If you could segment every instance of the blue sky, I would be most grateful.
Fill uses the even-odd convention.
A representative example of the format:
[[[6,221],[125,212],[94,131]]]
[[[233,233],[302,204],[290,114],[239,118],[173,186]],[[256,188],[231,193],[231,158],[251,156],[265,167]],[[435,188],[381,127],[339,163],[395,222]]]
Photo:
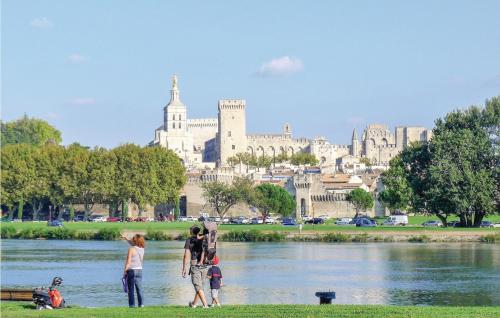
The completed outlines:
[[[500,1],[151,1],[41,1],[3,0],[2,5],[1,59],[2,69],[2,119],[11,120],[26,114],[45,119],[62,131],[64,144],[77,141],[86,145],[112,147],[127,142],[145,144],[154,138],[154,129],[162,124],[162,109],[169,99],[170,80],[173,73],[178,75],[181,98],[187,106],[189,118],[217,117],[217,100],[225,98],[244,98],[247,102],[247,132],[280,132],[283,122],[290,121],[295,137],[326,136],[332,143],[349,144],[353,127],[360,131],[369,123],[384,123],[392,128],[397,125],[420,125],[432,127],[434,119],[453,109],[483,103],[486,98],[500,94]]]

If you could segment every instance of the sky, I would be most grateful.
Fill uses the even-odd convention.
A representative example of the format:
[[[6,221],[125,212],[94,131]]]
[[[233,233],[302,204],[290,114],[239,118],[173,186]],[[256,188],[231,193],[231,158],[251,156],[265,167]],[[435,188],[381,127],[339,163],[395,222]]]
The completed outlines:
[[[93,0],[87,1],[47,1],[3,0],[1,11],[1,120],[10,121],[26,115],[44,119],[61,130],[64,144],[76,142],[89,146],[113,147],[130,142],[145,145],[154,138],[154,130],[162,124],[164,107],[169,101],[172,74],[177,73],[181,99],[187,106],[189,118],[216,118],[218,99],[239,98],[247,100],[247,133],[280,133],[284,122],[290,122],[295,137],[325,136],[332,144],[349,144],[354,127],[360,133],[369,123],[387,124],[391,130],[400,125],[433,127],[434,120],[457,108],[483,104],[486,99],[500,94],[500,1],[257,1],[152,1],[133,1]]]

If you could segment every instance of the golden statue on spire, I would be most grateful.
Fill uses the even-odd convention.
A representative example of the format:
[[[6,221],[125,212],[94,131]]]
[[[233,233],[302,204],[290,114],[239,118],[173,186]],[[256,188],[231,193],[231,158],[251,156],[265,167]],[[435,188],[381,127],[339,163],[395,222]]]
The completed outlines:
[[[172,80],[172,87],[173,89],[177,89],[177,77],[174,73]]]

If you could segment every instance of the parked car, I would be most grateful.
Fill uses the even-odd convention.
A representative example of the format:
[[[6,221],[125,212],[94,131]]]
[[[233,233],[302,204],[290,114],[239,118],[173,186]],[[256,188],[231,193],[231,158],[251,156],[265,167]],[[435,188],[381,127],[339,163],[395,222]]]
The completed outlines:
[[[372,221],[376,222],[369,217],[364,215],[358,215],[358,216],[353,218],[350,223],[351,224],[356,224],[359,220],[364,219],[366,219],[370,221]]]
[[[61,227],[63,226],[63,222],[60,220],[51,220],[53,221],[48,221],[47,224],[48,226],[53,227]]]
[[[246,217],[242,216],[238,216],[238,217],[232,219],[231,222],[231,223],[236,224],[249,224],[250,222]]]
[[[493,222],[485,220],[483,220],[480,225],[480,227],[487,227],[491,228],[495,227]]]
[[[330,216],[326,215],[321,215],[317,217],[320,218],[324,220],[330,219]]]
[[[185,216],[181,216],[177,218],[178,221],[183,222],[187,222],[188,220],[189,219]]]
[[[404,226],[408,224],[408,216],[406,215],[390,215],[383,223],[383,225],[402,225]]]
[[[335,224],[338,225],[349,225],[352,220],[351,218],[340,218],[336,220]]]
[[[188,222],[193,222],[197,221],[197,218],[196,218],[192,216],[188,216],[186,217]]]
[[[291,218],[283,218],[282,223],[282,225],[287,226],[295,226],[296,224],[296,223],[295,219]]]
[[[121,220],[121,218],[117,217],[108,217],[106,221],[109,222],[120,222]]]
[[[105,216],[95,215],[96,216],[91,216],[89,219],[89,221],[94,222],[104,222],[106,221],[106,217]]]
[[[427,227],[442,227],[443,225],[441,221],[437,220],[429,220],[422,223],[422,226]]]
[[[377,223],[375,221],[368,218],[361,218],[357,219],[356,223],[355,223],[357,227],[376,227],[377,225]]]
[[[500,223],[494,223],[493,226],[495,228],[500,228]]]
[[[84,215],[76,215],[73,219],[74,222],[81,222],[85,221],[85,219]]]
[[[267,217],[265,220],[265,224],[275,224],[277,221],[272,217]]]
[[[447,222],[447,226],[450,227],[459,227],[461,226],[461,222],[459,221],[450,221],[452,222]]]
[[[322,218],[318,217],[319,218],[314,218],[305,222],[307,224],[324,224],[325,222],[326,221]]]
[[[228,217],[224,217],[221,222],[221,223],[225,224],[229,224],[230,222],[230,218]]]
[[[307,216],[309,215],[305,216],[302,216],[302,220],[305,222],[306,222],[312,219],[312,216]]]
[[[264,222],[263,218],[261,217],[256,217],[252,218],[250,223],[253,224],[263,224]]]
[[[212,222],[220,222],[220,217],[209,217],[207,220],[207,221]]]

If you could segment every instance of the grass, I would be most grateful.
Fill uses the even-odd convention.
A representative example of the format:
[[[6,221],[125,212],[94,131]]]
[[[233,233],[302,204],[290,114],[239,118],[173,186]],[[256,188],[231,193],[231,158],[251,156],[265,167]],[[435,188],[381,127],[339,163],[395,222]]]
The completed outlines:
[[[319,225],[303,225],[303,231],[326,232],[359,231],[360,233],[364,232],[389,231],[399,232],[410,231],[440,231],[444,232],[463,231],[494,233],[500,230],[493,228],[445,228],[423,227],[419,225],[426,220],[431,220],[436,218],[421,216],[409,217],[409,226],[378,226],[375,228],[357,228],[353,226],[338,226],[329,221],[325,224]],[[193,223],[187,222],[124,222],[110,223],[104,222],[100,223],[86,222],[65,222],[64,227],[71,230],[82,231],[97,231],[104,228],[109,229],[136,231],[170,231],[178,234],[180,232],[188,232],[189,228]],[[293,233],[299,231],[297,226],[284,226],[279,224],[269,225],[265,225],[261,224],[257,225],[225,225],[220,225],[219,230],[223,232],[228,231],[245,231],[257,229],[263,231],[267,231],[271,232],[282,231]],[[47,228],[46,222],[11,222],[7,223],[2,223],[1,226],[13,226],[18,232],[27,229]],[[496,222],[500,222],[500,216],[487,217],[487,219]]]
[[[426,306],[393,306],[371,305],[252,305],[224,306],[220,308],[211,308],[207,309],[199,308],[189,308],[185,306],[156,306],[131,309],[122,307],[104,308],[71,308],[48,311],[35,311],[32,305],[25,303],[2,302],[1,313],[2,318],[37,317],[81,318],[85,317],[96,318],[102,317],[111,318],[132,318],[139,317],[143,318],[176,317],[268,317],[330,317],[345,318],[349,317],[364,318],[394,318],[398,317],[423,318],[433,318],[437,317],[444,318],[487,318],[500,317],[500,307],[448,307]]]

